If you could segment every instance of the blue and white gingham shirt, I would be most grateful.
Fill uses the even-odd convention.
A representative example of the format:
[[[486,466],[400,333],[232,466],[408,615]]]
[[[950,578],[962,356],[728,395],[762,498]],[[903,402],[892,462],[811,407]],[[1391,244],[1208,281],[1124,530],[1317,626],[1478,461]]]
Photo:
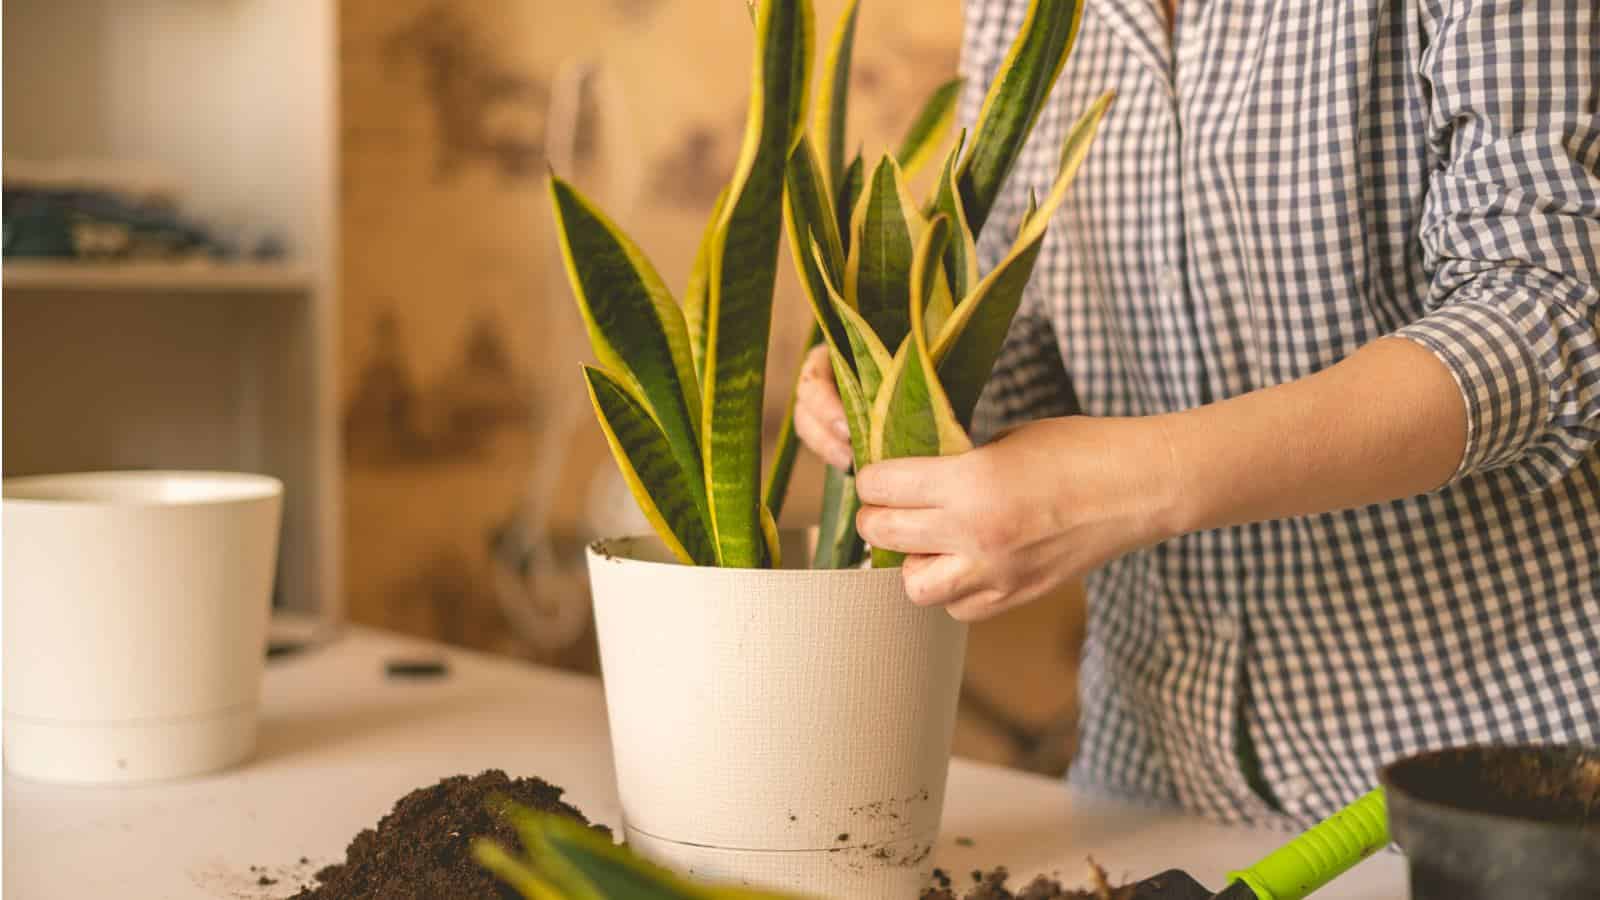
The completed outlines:
[[[1192,407],[1314,373],[1386,334],[1407,337],[1437,354],[1456,378],[1469,411],[1466,457],[1448,485],[1428,495],[1364,508],[1194,534],[1117,560],[1092,577],[1076,782],[1171,802],[1223,819],[1288,824],[1241,775],[1240,740],[1255,746],[1267,791],[1294,820],[1322,817],[1373,785],[1383,762],[1421,748],[1480,741],[1600,741],[1600,2],[1596,0],[1180,0],[1174,51],[1159,0],[1089,0],[1075,50],[980,243],[991,266],[1015,231],[1027,187],[1048,185],[1066,127],[1104,89],[1119,95],[1050,235],[980,414],[979,431],[1074,409],[1102,416],[1146,415]],[[969,123],[1027,8],[1027,0],[967,0],[964,52]]]

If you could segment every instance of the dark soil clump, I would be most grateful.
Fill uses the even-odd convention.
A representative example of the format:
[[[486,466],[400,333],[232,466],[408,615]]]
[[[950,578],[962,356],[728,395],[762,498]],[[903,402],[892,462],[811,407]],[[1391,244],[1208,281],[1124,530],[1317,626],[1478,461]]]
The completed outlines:
[[[935,880],[936,885],[925,890],[920,900],[1133,900],[1135,893],[1133,885],[1113,888],[1105,883],[1103,874],[1097,869],[1091,870],[1097,885],[1094,890],[1073,890],[1065,888],[1056,880],[1040,876],[1015,893],[1006,886],[1009,873],[1003,866],[988,872],[974,871],[972,875],[975,885],[963,894],[950,886],[948,876],[936,870]]]
[[[513,779],[501,770],[488,770],[474,777],[456,776],[407,794],[372,828],[364,829],[350,842],[344,862],[321,869],[316,876],[318,882],[295,895],[294,900],[516,900],[518,895],[472,859],[471,848],[474,838],[489,837],[514,850],[518,845],[514,827],[489,808],[490,800],[499,796],[529,809],[559,814],[588,825],[583,813],[560,799],[564,790],[535,777]]]

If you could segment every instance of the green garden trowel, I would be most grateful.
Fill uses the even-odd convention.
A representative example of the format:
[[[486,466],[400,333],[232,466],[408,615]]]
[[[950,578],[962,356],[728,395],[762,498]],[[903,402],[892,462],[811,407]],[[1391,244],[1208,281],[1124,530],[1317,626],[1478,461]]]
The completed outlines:
[[[1212,893],[1183,870],[1169,870],[1138,882],[1134,887],[1133,900],[1302,900],[1389,843],[1388,817],[1382,788],[1374,789],[1246,869],[1229,873],[1230,882],[1220,893]]]

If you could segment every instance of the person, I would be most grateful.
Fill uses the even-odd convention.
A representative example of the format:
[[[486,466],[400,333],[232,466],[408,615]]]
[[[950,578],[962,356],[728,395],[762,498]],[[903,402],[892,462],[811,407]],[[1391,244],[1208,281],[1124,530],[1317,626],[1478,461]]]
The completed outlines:
[[[1420,749],[1480,742],[1600,742],[1600,7],[1592,0],[1299,0],[1246,4],[1182,0],[1169,18],[1163,0],[1088,0],[1073,52],[980,240],[980,257],[992,267],[1015,234],[1029,188],[1048,184],[1067,125],[1104,89],[1118,92],[1092,151],[1055,221],[973,425],[978,448],[959,456],[882,461],[858,472],[859,532],[871,544],[909,553],[902,575],[909,598],[965,621],[981,620],[1087,576],[1089,621],[1082,663],[1080,746],[1068,778],[1082,787],[1182,806],[1213,818],[1288,827],[1326,816],[1374,785],[1381,764]],[[968,0],[963,51],[968,123],[1025,15],[1027,0]],[[850,465],[842,414],[824,356],[807,359],[795,424],[804,442],[832,465]]]

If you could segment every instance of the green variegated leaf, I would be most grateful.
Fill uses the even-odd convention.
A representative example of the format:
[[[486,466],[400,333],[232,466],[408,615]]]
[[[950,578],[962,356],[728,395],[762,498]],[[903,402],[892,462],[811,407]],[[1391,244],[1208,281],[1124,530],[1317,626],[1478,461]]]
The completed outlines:
[[[886,347],[897,347],[909,331],[909,271],[914,242],[920,237],[923,226],[922,216],[911,201],[898,166],[891,157],[885,155],[868,179],[852,219],[851,230],[853,237],[847,261],[843,296],[847,304],[859,312]]]
[[[930,159],[948,132],[954,117],[957,102],[963,83],[962,78],[954,78],[940,85],[929,97],[903,139],[895,155],[907,178],[913,177]]]
[[[774,514],[764,503],[760,508],[760,522],[763,541],[765,549],[765,566],[769,568],[782,568],[781,541]]]
[[[932,358],[960,423],[968,426],[977,400],[992,371],[1035,265],[1050,219],[1061,204],[1090,147],[1114,95],[1108,93],[1097,99],[1072,127],[1064,143],[1061,169],[1043,204],[1026,219],[1026,223],[1006,257],[981,281],[971,296],[961,302],[932,344]]]
[[[683,315],[643,251],[574,188],[560,178],[552,178],[551,187],[557,231],[565,266],[594,351],[602,366],[625,379],[637,392],[646,409],[659,425],[678,465],[697,480],[701,479],[700,402],[687,329]],[[707,509],[703,490],[693,495],[702,513]]]
[[[1019,222],[1018,229],[1018,235],[1025,231],[1028,226],[1030,220],[1038,210],[1038,199],[1036,191],[1030,187],[1028,193],[1027,202]]]
[[[860,506],[853,476],[830,467],[825,476],[817,541],[810,566],[815,569],[840,569],[856,566],[863,558],[864,547],[856,531],[855,519]]]
[[[703,377],[703,361],[706,337],[705,311],[709,289],[708,272],[711,247],[717,233],[716,229],[721,219],[727,196],[727,189],[725,186],[718,194],[698,247],[690,273],[683,301],[684,317],[689,336],[690,346],[697,381]]]
[[[760,523],[762,403],[786,165],[804,119],[812,40],[810,0],[767,0],[759,7],[750,106],[745,135],[723,215],[711,248],[702,406],[707,494],[719,564],[729,567],[759,567],[764,555]]]
[[[561,816],[509,806],[507,810],[523,846],[524,857],[518,859],[489,839],[479,838],[473,842],[474,857],[505,878],[529,900],[795,900],[781,895],[738,886],[705,885],[691,882],[647,860],[594,829]],[[531,878],[535,886],[527,887]]]
[[[858,15],[858,0],[849,0],[838,22],[822,65],[811,131],[816,135],[819,151],[824,154],[826,183],[837,193],[844,174],[844,152],[849,88],[853,58],[853,45]]]
[[[782,424],[774,448],[772,461],[768,470],[763,489],[763,504],[775,518],[780,516],[785,503],[799,446],[794,417],[801,373],[797,372],[787,403]],[[813,325],[806,344],[808,349],[824,341],[819,327]]]
[[[930,213],[943,213],[952,219],[952,239],[946,249],[944,262],[947,282],[951,289],[953,300],[957,304],[973,290],[978,280],[975,237],[966,220],[962,204],[958,201],[959,193],[957,185],[958,163],[966,141],[966,133],[964,129],[958,135],[941,171]]]
[[[824,287],[835,314],[846,335],[850,353],[845,359],[853,364],[853,370],[862,386],[865,396],[870,403],[891,360],[889,353],[873,328],[860,313],[847,303],[831,282],[824,280]],[[813,255],[820,255],[820,250],[814,246]]]
[[[1020,152],[1068,56],[1082,18],[1083,0],[1031,0],[1022,28],[1003,61],[983,103],[974,129],[971,149],[961,164],[958,180],[959,192],[971,232],[980,234],[1003,183]]]
[[[836,356],[832,358],[836,385],[847,422],[855,465],[864,466],[870,459],[871,418],[873,402],[872,396],[866,393],[857,376],[841,365]]]
[[[943,277],[942,260],[950,238],[950,218],[940,213],[931,220],[914,254],[910,273],[911,281],[912,313],[914,321],[920,310],[925,343],[927,333],[936,333],[953,311],[947,280]]]
[[[841,239],[842,249],[848,254],[852,240],[850,230],[853,213],[863,187],[864,172],[862,157],[859,150],[846,169],[841,180],[841,187],[835,191],[836,222]]]
[[[784,200],[785,225],[788,241],[801,282],[819,325],[826,330],[830,346],[850,357],[849,340],[829,298],[826,283],[842,283],[844,267],[844,257],[839,235],[833,219],[831,201],[809,138],[804,138],[796,147],[788,162]],[[820,252],[812,253],[814,245]]]
[[[931,282],[939,277],[937,267],[949,237],[949,219],[940,215],[924,233],[916,252],[914,295],[918,300],[911,308],[911,333],[896,355],[881,388],[872,415],[872,461],[914,456],[944,456],[971,450],[970,440],[958,421],[931,363],[922,299],[931,294]],[[897,552],[873,549],[874,567],[898,566],[905,556]]]
[[[688,473],[674,458],[667,439],[638,396],[628,386],[602,370],[585,365],[584,372],[591,400],[607,441],[627,485],[653,529],[677,558],[689,564],[715,565],[717,559],[705,514],[698,473]]]

